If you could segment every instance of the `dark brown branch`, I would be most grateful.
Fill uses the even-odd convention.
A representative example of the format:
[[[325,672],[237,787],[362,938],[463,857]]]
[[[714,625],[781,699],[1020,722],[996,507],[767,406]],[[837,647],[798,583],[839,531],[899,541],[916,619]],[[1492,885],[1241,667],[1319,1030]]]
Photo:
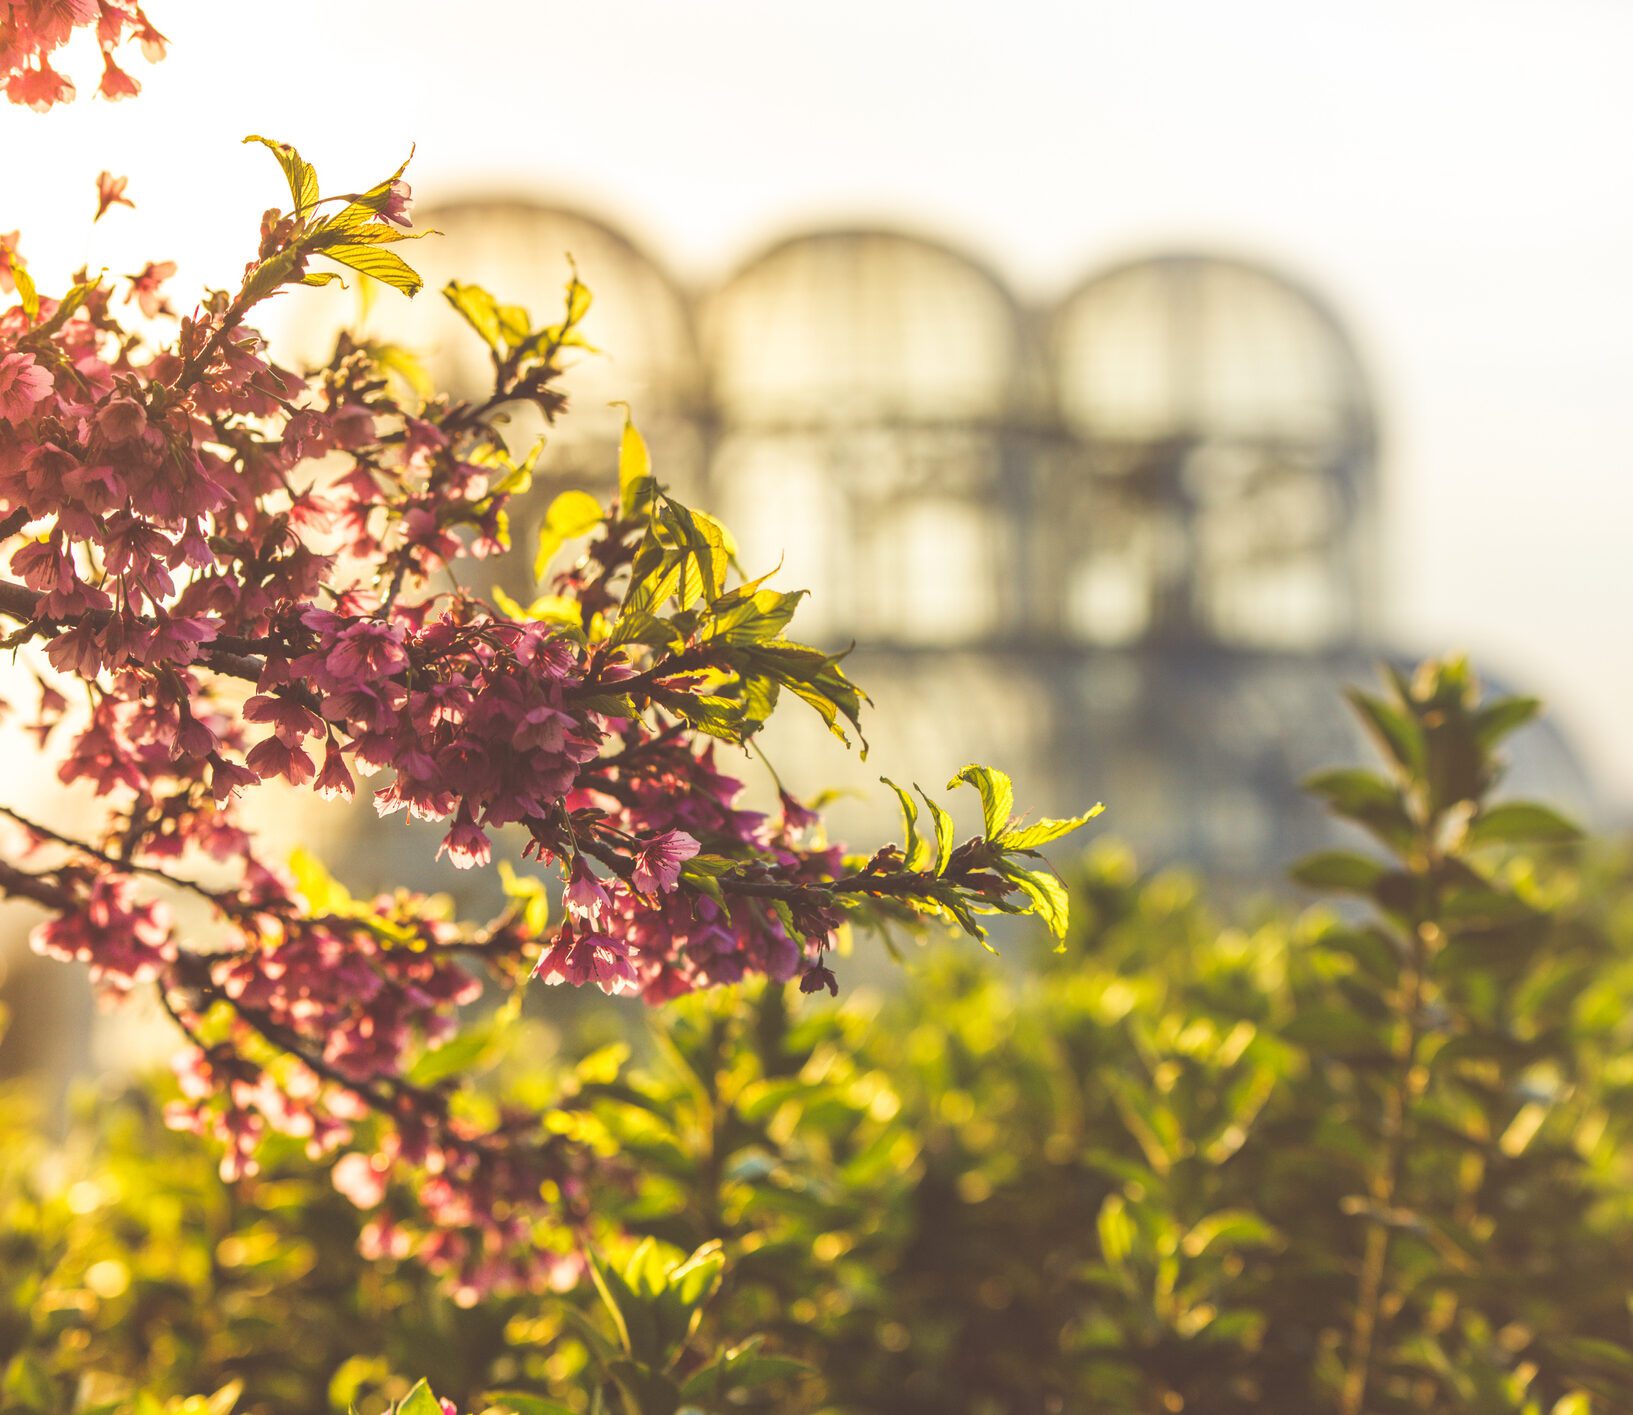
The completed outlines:
[[[255,652],[266,653],[266,646],[235,636],[221,635],[200,647],[200,657],[207,666],[219,672],[257,683],[264,668],[264,659],[252,656]],[[45,595],[14,582],[0,579],[0,613],[22,622],[34,636],[41,636],[71,626],[71,622],[41,617],[39,606]],[[91,610],[79,617],[100,628],[118,618],[111,610]],[[135,621],[144,627],[156,627],[154,621],[140,617]]]
[[[124,873],[140,873],[166,884],[195,893],[226,913],[245,912],[249,908],[238,901],[227,898],[190,879],[172,875],[160,869],[117,857],[83,841],[64,835],[25,816],[11,807],[0,805],[0,815],[10,819],[36,837],[53,842],[92,858],[114,870]]]
[[[72,908],[75,902],[71,892],[41,876],[37,876],[0,861],[0,896],[27,899],[50,909],[60,911]]]

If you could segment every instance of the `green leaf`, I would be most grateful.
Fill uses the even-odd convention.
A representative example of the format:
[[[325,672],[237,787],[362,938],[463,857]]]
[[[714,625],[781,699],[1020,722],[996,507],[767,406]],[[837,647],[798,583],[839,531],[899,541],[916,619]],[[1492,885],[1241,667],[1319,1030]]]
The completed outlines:
[[[976,764],[972,764],[965,767],[948,782],[948,790],[962,783],[968,783],[976,787],[982,799],[985,833],[988,839],[997,840],[1003,834],[1012,813],[1014,800],[1013,787],[1009,777],[1001,771]]]
[[[624,520],[634,517],[650,497],[653,490],[650,456],[645,441],[636,427],[626,403],[624,425],[620,444],[619,465],[620,515]]]
[[[1097,1229],[1102,1257],[1108,1266],[1121,1269],[1132,1252],[1135,1235],[1134,1223],[1128,1213],[1126,1202],[1121,1194],[1111,1193],[1102,1203],[1097,1219]]]
[[[497,302],[493,296],[480,286],[453,280],[443,287],[442,294],[450,305],[493,351],[498,351],[501,341],[500,321]]]
[[[1365,727],[1388,757],[1410,776],[1420,775],[1426,763],[1426,748],[1421,728],[1414,718],[1404,711],[1362,691],[1352,689],[1345,694]]]
[[[682,1397],[678,1386],[670,1377],[646,1363],[631,1361],[614,1361],[608,1365],[608,1371],[628,1400],[633,1402],[631,1409],[641,1415],[678,1415]]]
[[[713,1240],[702,1246],[668,1274],[669,1289],[686,1308],[700,1307],[716,1290],[724,1270],[725,1259],[720,1240]]]
[[[432,1393],[426,1380],[421,1379],[395,1408],[395,1415],[443,1415],[441,1404]]]
[[[918,816],[917,806],[907,791],[888,778],[881,776],[880,781],[891,788],[900,803],[904,824],[904,847],[903,852],[906,868],[913,871],[924,870],[927,859],[928,845],[920,837],[917,830]]]
[[[1502,843],[1563,843],[1581,839],[1582,833],[1578,827],[1561,815],[1542,805],[1528,802],[1512,802],[1483,809],[1468,827],[1467,842],[1471,847]]]
[[[1275,1228],[1258,1215],[1242,1208],[1215,1211],[1191,1227],[1181,1242],[1181,1249],[1187,1256],[1198,1257],[1212,1249],[1229,1251],[1245,1247],[1265,1247],[1279,1244],[1280,1237]]]
[[[557,495],[550,504],[540,534],[539,546],[534,565],[534,577],[541,582],[552,559],[566,541],[586,534],[602,522],[604,514],[601,504],[590,494],[579,490],[568,490]]]
[[[1064,837],[1104,812],[1104,803],[1098,803],[1083,815],[1062,819],[1043,818],[1029,825],[1020,825],[1005,831],[998,837],[998,843],[1006,850],[1032,850]]]
[[[1305,780],[1304,789],[1323,799],[1335,814],[1360,825],[1393,850],[1404,852],[1410,849],[1415,839],[1415,829],[1400,792],[1394,784],[1373,772],[1359,769],[1341,769],[1321,772]]]
[[[40,347],[72,318],[85,303],[91,294],[100,287],[100,279],[79,282],[63,297],[49,318],[19,339],[18,347]]]
[[[408,233],[390,223],[382,224],[375,221],[389,204],[394,185],[402,176],[413,156],[413,149],[391,176],[383,180],[351,201],[323,225],[322,231],[354,231],[370,224],[381,224],[381,230],[395,233],[394,238],[400,238]]]
[[[682,1397],[690,1402],[711,1398],[720,1399],[755,1388],[812,1374],[813,1368],[801,1361],[789,1357],[762,1355],[758,1351],[762,1338],[755,1337],[723,1353],[689,1377],[682,1388]]]
[[[1312,1007],[1299,1011],[1278,1033],[1283,1040],[1319,1053],[1356,1057],[1361,1056],[1373,1057],[1387,1054],[1388,1047],[1378,1024],[1354,1011],[1338,1007]]]
[[[40,306],[37,289],[32,278],[21,264],[13,264],[11,271],[12,277],[25,314],[31,326],[38,318]]]
[[[381,369],[402,379],[422,402],[428,400],[436,393],[436,385],[422,361],[415,355],[400,345],[388,343],[371,343],[365,346],[369,354]],[[506,491],[526,489],[524,487],[506,487]]]
[[[484,1406],[490,1408],[496,1407],[507,1415],[575,1415],[573,1408],[543,1396],[512,1390],[502,1390],[487,1391],[481,1397]]]
[[[733,656],[733,665],[745,678],[764,677],[786,686],[814,708],[839,740],[849,742],[839,723],[841,715],[857,729],[863,758],[867,756],[867,742],[861,736],[859,724],[862,695],[838,667],[838,659],[806,646],[779,641],[773,644],[746,646]]]
[[[245,143],[260,143],[273,152],[285,174],[289,187],[295,215],[303,217],[319,200],[319,190],[314,168],[302,159],[297,150],[290,145],[258,135],[251,135],[243,139]]]
[[[1065,886],[1055,875],[1046,870],[1026,870],[1006,860],[1000,867],[1001,872],[1028,896],[1032,907],[1028,912],[1037,914],[1057,939],[1062,941],[1057,951],[1063,951],[1069,923],[1069,896]]]
[[[1291,870],[1293,881],[1314,889],[1330,889],[1369,895],[1387,872],[1385,865],[1373,859],[1350,852],[1330,851],[1315,854],[1297,863]]]
[[[399,256],[394,252],[373,244],[341,243],[324,247],[319,253],[324,256],[361,273],[377,279],[413,298],[423,286],[423,278]]]
[[[308,848],[297,846],[291,854],[288,865],[298,891],[305,900],[311,915],[346,913],[354,902],[348,891],[331,875],[321,859]]]
[[[1533,697],[1512,696],[1495,700],[1481,708],[1474,716],[1474,729],[1476,740],[1482,748],[1489,749],[1504,737],[1536,718],[1542,710],[1542,701]]]
[[[590,1264],[592,1281],[602,1302],[612,1319],[620,1344],[626,1352],[640,1361],[652,1364],[659,1359],[658,1336],[653,1314],[621,1273],[598,1256],[592,1254]]]
[[[936,842],[935,872],[938,876],[944,873],[954,848],[955,838],[954,823],[950,814],[932,800],[924,790],[915,783],[915,788],[926,803],[934,823]]]
[[[26,1351],[20,1351],[9,1362],[0,1386],[9,1401],[27,1410],[40,1412],[45,1415],[61,1408],[47,1370],[35,1355]]]
[[[470,1071],[496,1055],[502,1043],[496,1028],[478,1023],[452,1036],[441,1044],[422,1053],[405,1073],[405,1078],[411,1085],[427,1087]]]
[[[763,588],[739,599],[741,587],[716,600],[711,607],[711,617],[706,636],[734,644],[766,643],[776,639],[786,628],[806,590],[784,593]]]

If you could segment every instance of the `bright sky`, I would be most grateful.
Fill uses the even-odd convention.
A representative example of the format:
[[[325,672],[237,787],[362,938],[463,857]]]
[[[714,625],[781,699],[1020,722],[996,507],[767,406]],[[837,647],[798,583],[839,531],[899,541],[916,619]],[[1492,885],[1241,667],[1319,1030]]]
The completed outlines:
[[[259,213],[284,195],[270,159],[238,144],[252,130],[296,142],[336,190],[378,180],[418,141],[413,180],[421,201],[507,184],[602,211],[700,281],[720,274],[768,238],[805,224],[877,219],[942,232],[994,264],[1026,298],[1049,299],[1093,266],[1150,247],[1212,245],[1274,260],[1327,294],[1350,324],[1374,373],[1385,415],[1386,624],[1406,649],[1470,648],[1487,667],[1548,696],[1613,795],[1633,802],[1633,633],[1633,158],[1633,7],[1620,0],[1386,0],[1345,8],[1282,0],[1116,3],[683,0],[284,1],[273,8],[214,0],[151,0],[149,11],[174,42],[171,60],[151,70],[136,60],[145,95],[120,107],[86,102],[45,116],[0,108],[0,230],[24,229],[24,250],[48,292],[81,260],[132,271],[148,258],[181,260],[179,288],[232,279],[250,250]],[[138,208],[89,227],[97,171],[127,174]],[[94,85],[94,58],[83,53],[67,67]]]

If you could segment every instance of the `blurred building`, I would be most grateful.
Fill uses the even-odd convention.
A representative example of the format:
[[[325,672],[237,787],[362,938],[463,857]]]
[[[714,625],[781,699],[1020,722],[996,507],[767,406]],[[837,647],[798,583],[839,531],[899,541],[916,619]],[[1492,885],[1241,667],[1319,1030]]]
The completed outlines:
[[[1339,696],[1344,684],[1374,680],[1378,658],[1395,656],[1376,633],[1379,421],[1365,369],[1340,320],[1313,291],[1259,263],[1200,252],[1150,254],[1091,274],[1049,308],[1025,308],[992,270],[942,241],[880,229],[797,234],[750,259],[714,288],[688,291],[635,243],[588,214],[499,199],[448,206],[426,216],[444,235],[416,249],[429,294],[374,306],[376,331],[426,349],[439,380],[475,394],[485,373],[480,348],[432,293],[449,277],[476,281],[542,319],[559,306],[569,251],[596,300],[585,330],[607,355],[582,360],[567,378],[574,406],[553,437],[540,503],[562,485],[610,485],[620,416],[607,402],[627,398],[653,447],[658,474],[721,515],[737,536],[750,574],[782,561],[782,583],[812,591],[795,624],[799,635],[828,647],[857,646],[847,666],[874,698],[868,763],[846,754],[793,706],[766,738],[783,778],[804,791],[847,785],[867,795],[836,807],[839,824],[860,838],[891,827],[879,771],[936,789],[964,762],[979,760],[1008,769],[1029,808],[1059,814],[1106,799],[1108,829],[1156,860],[1188,860],[1219,876],[1268,881],[1332,829],[1297,786],[1309,771],[1366,754]],[[1586,781],[1558,736],[1541,726],[1522,737],[1516,774],[1553,799],[1588,807]],[[308,353],[328,335],[309,323]]]
[[[846,667],[874,699],[865,763],[792,701],[765,736],[768,755],[796,792],[849,788],[829,811],[841,835],[861,843],[890,837],[897,811],[877,774],[938,790],[956,768],[976,760],[1009,770],[1028,809],[1058,816],[1106,800],[1105,832],[1131,842],[1148,862],[1187,861],[1221,880],[1267,884],[1335,830],[1297,785],[1312,770],[1369,756],[1339,696],[1395,654],[1377,636],[1378,417],[1364,367],[1340,321],[1315,294],[1280,273],[1240,259],[1194,252],[1154,254],[1093,273],[1047,309],[1025,308],[983,264],[941,241],[884,230],[817,231],[778,242],[710,290],[688,290],[639,245],[592,215],[500,197],[425,213],[444,236],[415,248],[428,292],[412,303],[383,294],[366,309],[370,332],[422,351],[438,383],[468,396],[485,392],[486,355],[436,292],[451,277],[480,284],[546,323],[561,309],[571,256],[595,298],[584,332],[604,353],[580,359],[564,381],[573,407],[550,435],[535,489],[511,519],[523,531],[563,487],[611,488],[623,399],[633,407],[665,481],[726,519],[754,575],[782,561],[781,583],[811,590],[794,625],[798,637],[852,652]],[[97,1040],[101,1065],[147,1055],[163,1029],[136,1016],[92,1029],[83,979],[24,952],[15,933],[0,954],[0,990],[15,1017],[0,1069],[64,1079]],[[412,853],[423,882],[456,889],[474,908],[490,882],[427,866],[439,831],[378,824],[366,799],[352,812],[272,812],[295,837],[318,837],[357,888],[387,887]],[[1587,779],[1558,735],[1544,723],[1517,738],[1514,784],[1594,818]],[[345,310],[329,291],[297,296],[283,357],[321,359]],[[513,428],[519,447],[546,430],[524,409]],[[520,554],[502,575],[524,577],[532,557]],[[743,774],[769,796],[763,771],[747,762]]]

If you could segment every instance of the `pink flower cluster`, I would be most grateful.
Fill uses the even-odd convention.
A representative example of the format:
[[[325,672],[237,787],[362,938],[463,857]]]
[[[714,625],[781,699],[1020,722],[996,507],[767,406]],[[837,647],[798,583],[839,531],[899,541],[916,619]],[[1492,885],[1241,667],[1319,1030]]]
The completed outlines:
[[[600,878],[580,855],[563,895],[570,919],[534,971],[548,983],[595,984],[608,993],[637,993],[652,1003],[761,974],[782,982],[804,969],[821,967],[819,957],[790,932],[784,917],[755,886],[772,877],[801,936],[826,939],[842,922],[835,906],[800,899],[798,884],[831,880],[840,872],[839,849],[806,850],[796,843],[797,834],[812,818],[784,814],[774,823],[760,813],[735,808],[743,784],[715,769],[712,745],[699,754],[676,735],[639,738],[568,797],[568,807],[590,837],[630,837],[642,842],[617,871]],[[705,841],[711,857],[753,860],[745,872],[732,871],[717,880],[718,896],[678,888],[682,867],[702,851]]]
[[[420,1174],[412,1212],[382,1213],[369,1241],[385,1252],[407,1243],[467,1289],[561,1275],[528,1244],[541,1180],[552,1180],[570,1212],[577,1155],[525,1115],[483,1134],[449,1112],[445,1084],[413,1086],[406,1074],[481,990],[471,967],[636,995],[655,1001],[756,974],[828,978],[819,956],[839,912],[806,891],[837,871],[837,852],[800,848],[792,824],[736,808],[740,785],[662,715],[609,714],[604,698],[637,679],[639,654],[504,614],[467,590],[435,590],[428,578],[503,542],[505,465],[492,426],[466,405],[401,406],[366,353],[343,346],[332,366],[309,378],[279,367],[224,294],[181,323],[174,348],[150,348],[120,325],[113,288],[89,281],[63,300],[0,312],[0,614],[19,625],[8,646],[39,645],[35,732],[65,786],[86,786],[104,806],[95,828],[72,840],[23,822],[27,868],[0,873],[0,887],[48,907],[35,947],[85,964],[115,994],[153,984],[189,1040],[175,1122],[221,1141],[228,1176],[253,1173],[255,1149],[269,1132],[304,1137],[315,1156],[346,1149],[336,1182],[366,1200],[406,1165]],[[282,868],[264,858],[240,814],[240,797],[268,781],[344,798],[375,773],[377,810],[446,824],[441,850],[462,869],[489,863],[497,830],[516,829],[526,853],[567,867],[566,919],[542,937],[517,907],[482,928],[437,921],[426,898],[410,892],[343,909],[313,907]],[[126,300],[161,318],[169,266],[151,265],[127,281]],[[166,901],[175,894],[208,901],[214,930],[179,930]],[[248,283],[289,234],[269,219]],[[711,891],[682,876],[704,867]]]
[[[308,266],[319,255],[413,294],[420,278],[392,249],[410,225],[411,193],[401,171],[364,192],[327,199],[295,150],[263,138],[289,182],[291,211],[267,211],[239,289],[171,307],[172,262],[151,262],[116,286],[84,277],[60,299],[40,297],[12,234],[1,237],[0,425],[0,643],[35,673],[31,733],[62,783],[96,802],[68,836],[0,801],[0,897],[30,900],[47,914],[32,936],[39,951],[86,965],[111,999],[151,988],[185,1037],[172,1123],[219,1141],[227,1178],[250,1176],[267,1135],[297,1137],[370,1218],[363,1245],[372,1256],[416,1256],[447,1274],[458,1295],[572,1281],[580,1245],[536,1240],[585,1224],[589,1153],[529,1112],[456,1104],[459,1052],[442,1052],[486,974],[509,987],[528,977],[658,1001],[757,975],[833,991],[825,954],[843,918],[872,902],[972,921],[1017,890],[995,830],[910,866],[893,845],[849,865],[814,834],[815,817],[786,796],[774,819],[737,806],[743,784],[718,769],[706,735],[745,742],[784,689],[854,723],[861,696],[826,656],[782,638],[795,597],[726,583],[729,557],[717,525],[678,506],[651,477],[638,435],[626,432],[618,500],[557,588],[573,613],[550,620],[460,583],[466,560],[507,550],[512,499],[531,478],[500,432],[507,406],[527,401],[552,420],[566,402],[556,383],[589,295],[573,280],[562,324],[533,329],[477,287],[450,287],[450,298],[493,354],[494,394],[480,403],[399,396],[386,356],[343,335],[325,367],[302,374],[277,366],[246,317],[284,286],[333,278]],[[416,890],[356,901],[318,869],[264,859],[241,804],[267,784],[345,799],[370,776],[377,811],[444,824],[440,851],[461,869],[488,865],[498,847],[562,870],[564,918],[551,928],[542,881],[507,877],[505,910],[483,924],[460,923]],[[155,59],[165,44],[134,0],[0,0],[0,82],[14,101],[47,108],[73,91],[50,61],[78,26],[96,26],[109,98],[136,91],[112,55],[131,36]],[[130,305],[175,337],[156,345],[121,322]],[[102,174],[97,215],[124,200],[124,181]]]
[[[118,63],[114,54],[130,38],[138,42],[145,58],[154,63],[163,58],[167,41],[151,24],[136,0],[0,0],[0,85],[12,102],[43,111],[75,97],[75,85],[53,66],[52,58],[79,28],[93,28],[103,59],[103,74],[97,90],[106,99],[118,99],[138,94],[140,86]]]

